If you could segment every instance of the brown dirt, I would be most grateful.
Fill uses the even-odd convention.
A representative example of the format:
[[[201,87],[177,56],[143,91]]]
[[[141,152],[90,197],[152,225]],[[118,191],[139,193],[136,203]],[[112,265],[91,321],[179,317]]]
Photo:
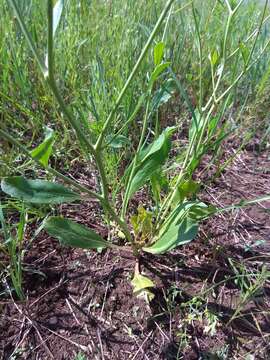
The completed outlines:
[[[122,254],[115,250],[108,250],[101,253],[64,248],[43,232],[30,244],[24,259],[24,289],[28,300],[22,302],[2,296],[0,303],[0,356],[4,359],[39,359],[74,360],[77,353],[85,354],[85,359],[121,359],[125,360],[160,359],[244,359],[249,354],[254,355],[250,359],[270,359],[269,337],[270,333],[269,315],[270,295],[269,278],[261,283],[256,292],[242,304],[240,313],[234,314],[241,301],[241,278],[249,285],[253,280],[245,272],[258,274],[265,266],[269,271],[270,243],[270,227],[268,202],[248,208],[219,215],[202,224],[200,235],[195,241],[174,251],[168,256],[145,256],[142,260],[142,270],[156,281],[155,298],[150,304],[133,296],[130,283],[135,261],[127,251]],[[257,154],[252,147],[241,152],[228,169],[210,186],[206,186],[201,196],[203,200],[222,206],[262,195],[270,190],[270,160],[268,151]],[[71,205],[62,207],[62,213],[93,228],[105,237],[108,233],[104,226],[99,225],[100,211],[96,203],[85,202],[84,205]],[[214,322],[213,332],[208,326],[210,317]],[[210,177],[209,173],[204,173],[205,181]],[[234,277],[238,270],[240,278]],[[235,151],[232,146],[228,153]],[[233,315],[238,315],[231,321]]]

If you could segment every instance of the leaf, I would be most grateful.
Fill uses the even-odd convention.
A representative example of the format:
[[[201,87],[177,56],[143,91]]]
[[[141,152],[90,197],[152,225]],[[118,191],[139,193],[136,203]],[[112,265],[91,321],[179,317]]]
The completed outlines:
[[[149,84],[151,86],[153,86],[154,83],[161,74],[162,73],[169,67],[171,63],[169,62],[164,62],[166,63],[162,63],[156,66],[150,77]]]
[[[189,242],[193,240],[197,234],[198,230],[198,226],[197,219],[193,219],[190,215],[190,213],[195,206],[199,206],[201,204],[206,205],[197,201],[187,201],[180,204],[173,210],[160,230],[156,240],[152,246],[142,248],[144,251],[149,252],[153,254],[161,254],[171,250],[177,246],[182,245]]]
[[[139,162],[135,170],[134,175],[132,179],[130,179],[130,184],[128,184],[128,199],[140,188],[150,179],[151,175],[155,173],[158,168],[164,163],[168,156],[171,144],[170,138],[175,128],[171,127],[165,129],[161,135],[151,144],[145,149],[141,150],[139,157]]]
[[[152,280],[147,277],[138,273],[136,274],[135,274],[133,279],[131,282],[131,283],[133,287],[133,292],[137,297],[141,297],[145,298],[145,300],[149,302],[149,301],[153,300],[154,296],[154,294],[148,289],[155,287],[155,285]]]
[[[152,100],[152,111],[153,111],[157,110],[160,106],[168,102],[172,96],[176,89],[175,81],[171,78],[170,78],[166,80],[162,85],[155,93]]]
[[[77,248],[88,249],[106,248],[111,245],[92,230],[71,220],[60,217],[51,217],[44,223],[44,229],[52,236],[58,239],[61,244],[65,246],[69,246]]]
[[[175,196],[173,200],[174,205],[175,204],[179,204],[179,202],[183,202],[183,200],[191,197],[197,193],[200,187],[200,184],[196,182],[191,179],[191,180],[184,181],[182,184],[180,184],[178,188]]]
[[[245,66],[246,64],[247,66],[247,62],[249,58],[249,50],[243,42],[240,42],[239,46],[242,56]]]
[[[46,127],[45,130],[45,137],[44,141],[33,150],[31,151],[31,155],[37,160],[41,162],[44,166],[48,166],[48,161],[50,156],[52,152],[52,148],[54,141],[54,131],[48,127]]]
[[[200,134],[203,128],[204,122],[204,118],[199,112],[197,108],[195,111],[195,118],[192,118],[192,121],[189,128],[189,139],[191,140],[196,133],[198,137],[199,133]]]
[[[151,237],[152,231],[152,217],[153,217],[152,213],[146,210],[143,206],[139,206],[138,209],[138,214],[136,215],[131,216],[131,223],[133,227],[134,232],[136,236],[140,235],[140,239],[141,241],[145,241],[149,238]]]
[[[123,135],[117,135],[116,137],[112,136],[109,137],[108,146],[109,146],[115,149],[119,149],[127,145],[129,145],[131,144],[129,139]]]
[[[1,185],[2,191],[13,197],[29,202],[39,204],[57,204],[67,202],[71,202],[80,199],[80,195],[66,188],[62,185],[57,183],[41,180],[30,180],[25,178],[21,176],[16,176],[14,177],[9,177],[5,178],[1,181]]]
[[[133,289],[134,293],[135,293],[143,289],[148,288],[155,287],[155,285],[152,280],[147,277],[140,274],[135,274],[133,279],[131,282],[133,286]]]
[[[160,168],[151,176],[150,180],[151,182],[151,186],[154,198],[157,203],[159,203],[161,199],[161,192],[163,189],[166,190],[168,189],[168,180],[166,176],[162,173],[162,169]]]
[[[55,36],[55,33],[60,22],[61,16],[63,9],[64,4],[64,0],[57,0],[53,8],[53,36]]]
[[[217,50],[215,49],[209,56],[210,61],[212,66],[214,67],[217,63],[219,59],[219,54]]]
[[[154,62],[155,66],[157,66],[161,63],[164,53],[164,49],[165,45],[164,42],[160,42],[156,44],[154,48]]]
[[[174,222],[170,224],[166,231],[152,246],[143,248],[144,251],[154,254],[162,254],[171,250],[180,245],[186,244],[193,240],[196,236],[198,232],[198,223],[192,219],[187,217],[180,222],[181,223]]]
[[[205,203],[201,202],[196,205],[193,206],[189,211],[189,217],[197,221],[208,218],[210,216],[216,213],[217,209],[215,206],[211,205],[206,205]]]

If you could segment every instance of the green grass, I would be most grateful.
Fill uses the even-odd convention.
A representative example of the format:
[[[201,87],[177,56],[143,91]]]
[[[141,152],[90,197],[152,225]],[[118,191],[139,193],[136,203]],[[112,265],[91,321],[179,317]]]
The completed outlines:
[[[76,118],[91,127],[93,135],[97,134],[135,62],[165,2],[161,0],[153,2],[142,0],[134,6],[134,1],[124,1],[102,2],[98,1],[66,2],[64,14],[56,40],[56,63],[59,85]],[[58,130],[61,136],[58,146],[58,157],[65,153],[67,145],[77,150],[69,130],[64,123],[55,101],[49,93],[16,22],[5,1],[1,0],[0,5],[2,17],[0,29],[3,35],[0,40],[1,89],[0,98],[1,121],[7,129],[12,129],[16,136],[25,140],[25,134],[28,146],[41,136],[43,123],[51,125]],[[171,13],[165,35],[161,30],[156,42],[163,37],[166,44],[166,58],[172,62],[172,71],[176,74],[190,101],[195,107],[198,102],[200,65],[195,26],[190,1],[176,1]],[[225,25],[226,9],[222,2],[210,0],[203,7],[195,0],[196,15],[202,43],[202,98],[206,100],[211,92],[211,71],[208,56],[216,50],[221,51],[220,43]],[[233,92],[227,110],[239,111],[242,104],[251,107],[253,103],[258,104],[263,93],[267,93],[269,86],[266,80],[265,73],[269,67],[269,58],[266,53],[260,60],[240,82]],[[232,52],[258,26],[260,9],[253,1],[247,5],[242,5],[241,10],[231,25],[228,52]],[[44,59],[46,38],[45,4],[38,1],[25,2],[20,1],[24,16],[31,33],[38,46],[39,53]],[[116,123],[124,123],[133,111],[140,95],[144,93],[147,79],[147,74],[151,69],[151,53],[140,67],[139,73],[126,95],[117,115]],[[232,76],[239,71],[242,62],[241,57],[231,61],[227,67],[222,88],[229,84]],[[267,40],[270,27],[264,26],[255,49],[255,55]],[[6,165],[14,160],[14,155],[11,151],[1,168],[2,175],[7,173]],[[185,101],[178,101],[181,113],[186,107]],[[245,126],[245,120],[241,118],[238,125]],[[259,124],[265,128],[268,124]],[[69,156],[74,156],[70,149]]]

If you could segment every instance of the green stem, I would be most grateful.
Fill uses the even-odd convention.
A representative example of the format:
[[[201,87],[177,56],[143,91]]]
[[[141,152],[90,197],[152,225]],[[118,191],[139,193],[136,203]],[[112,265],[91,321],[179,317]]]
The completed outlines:
[[[198,44],[199,62],[199,111],[201,111],[202,104],[203,98],[202,78],[202,68],[203,64],[202,53],[202,45],[199,26],[198,20],[196,15],[196,11],[193,2],[192,7],[192,11],[194,19],[195,24],[195,28],[197,37]]]

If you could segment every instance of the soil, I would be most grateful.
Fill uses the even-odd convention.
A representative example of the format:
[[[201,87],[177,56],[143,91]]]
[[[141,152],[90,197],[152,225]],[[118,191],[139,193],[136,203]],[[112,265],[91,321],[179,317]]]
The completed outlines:
[[[270,240],[269,201],[255,206],[220,214],[202,224],[199,236],[192,242],[171,252],[169,256],[144,256],[142,260],[142,271],[156,282],[155,297],[150,303],[133,295],[130,282],[134,268],[134,259],[129,252],[121,253],[117,250],[107,250],[100,253],[60,247],[58,242],[42,231],[29,245],[24,260],[24,289],[27,299],[23,302],[9,296],[0,298],[0,355],[3,359],[54,359],[58,360],[89,359],[133,360],[178,359],[270,359],[270,287],[269,278]],[[269,192],[270,186],[270,164],[269,151],[257,152],[255,145],[248,147],[237,155],[229,167],[213,182],[209,182],[200,195],[201,199],[217,206],[225,206],[244,199],[251,199]],[[100,225],[100,210],[97,203],[85,201],[83,205],[73,204],[61,207],[61,213],[91,227],[106,238],[107,234],[106,226]],[[202,173],[203,182],[207,182],[216,169],[210,168]],[[232,143],[225,152],[227,157],[235,152]],[[87,181],[87,173],[82,180]]]

